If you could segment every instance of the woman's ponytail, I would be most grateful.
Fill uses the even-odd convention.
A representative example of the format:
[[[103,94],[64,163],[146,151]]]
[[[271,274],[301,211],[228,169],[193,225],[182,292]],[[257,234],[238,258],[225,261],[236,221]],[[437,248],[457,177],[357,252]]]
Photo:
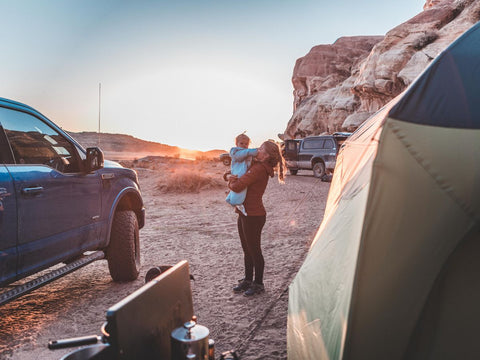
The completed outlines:
[[[277,172],[278,176],[278,180],[280,183],[284,183],[286,166],[285,165],[285,161],[282,155],[281,149],[280,149],[279,145],[272,141],[267,141],[263,143],[263,144],[267,153],[268,153],[269,157],[267,161]]]

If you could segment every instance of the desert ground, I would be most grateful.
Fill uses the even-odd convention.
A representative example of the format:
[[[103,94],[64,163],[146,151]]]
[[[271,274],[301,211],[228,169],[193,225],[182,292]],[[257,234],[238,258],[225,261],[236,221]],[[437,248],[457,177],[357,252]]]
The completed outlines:
[[[58,359],[75,349],[49,350],[46,343],[51,340],[87,335],[99,335],[108,308],[143,285],[146,272],[153,267],[161,265],[173,265],[183,259],[188,260],[191,274],[196,278],[192,283],[194,310],[200,324],[206,326],[215,342],[216,359],[223,351],[235,350],[242,360],[265,359],[285,359],[288,297],[288,287],[307,254],[309,246],[323,217],[329,184],[318,180],[308,171],[301,172],[296,176],[287,176],[285,184],[281,185],[275,178],[270,180],[264,198],[267,215],[267,221],[263,231],[262,244],[265,260],[265,292],[251,298],[233,293],[231,289],[243,275],[243,257],[236,229],[236,215],[230,206],[225,203],[226,186],[221,177],[226,167],[217,161],[190,161],[178,159],[154,158],[148,160],[123,163],[137,170],[146,209],[146,226],[140,231],[142,260],[139,279],[129,283],[116,283],[111,280],[106,262],[98,261],[0,308],[0,359],[43,360]]]

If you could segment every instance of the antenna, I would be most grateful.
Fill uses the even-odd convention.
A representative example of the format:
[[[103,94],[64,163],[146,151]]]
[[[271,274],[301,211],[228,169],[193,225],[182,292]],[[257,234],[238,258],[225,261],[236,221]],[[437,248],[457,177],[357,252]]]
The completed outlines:
[[[101,123],[101,83],[99,83],[99,94],[98,117],[98,137],[97,146],[100,147],[100,141]]]

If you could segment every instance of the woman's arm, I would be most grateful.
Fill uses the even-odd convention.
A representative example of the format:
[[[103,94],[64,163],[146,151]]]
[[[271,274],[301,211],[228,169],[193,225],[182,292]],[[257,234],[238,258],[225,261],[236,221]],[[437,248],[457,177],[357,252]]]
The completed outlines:
[[[253,183],[257,181],[261,176],[263,170],[264,172],[263,166],[257,163],[252,166],[244,175],[239,178],[231,177],[228,184],[228,187],[235,192],[239,192],[243,190]]]

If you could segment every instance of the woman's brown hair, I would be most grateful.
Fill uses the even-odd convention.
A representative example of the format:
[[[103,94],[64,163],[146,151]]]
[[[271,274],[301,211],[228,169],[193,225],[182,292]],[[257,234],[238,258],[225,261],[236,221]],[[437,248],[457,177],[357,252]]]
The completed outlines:
[[[261,145],[263,145],[269,157],[266,161],[268,164],[272,166],[274,170],[278,172],[278,180],[280,183],[284,183],[285,173],[286,169],[285,162],[280,147],[275,142],[271,141],[266,141]]]

